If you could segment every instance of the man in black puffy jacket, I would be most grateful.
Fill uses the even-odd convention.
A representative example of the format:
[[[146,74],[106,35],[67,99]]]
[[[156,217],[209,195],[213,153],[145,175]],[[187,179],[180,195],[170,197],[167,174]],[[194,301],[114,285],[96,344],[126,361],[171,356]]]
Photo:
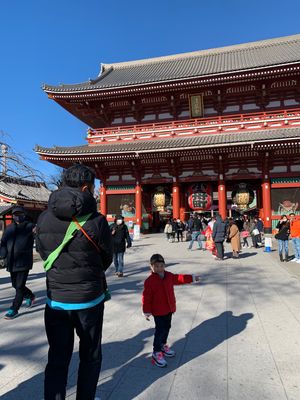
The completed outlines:
[[[213,228],[212,237],[215,243],[217,251],[217,258],[215,258],[219,261],[224,259],[224,246],[223,244],[225,239],[226,233],[226,225],[225,223],[219,215],[216,216],[216,221],[213,226]]]
[[[6,260],[6,267],[8,272],[10,272],[12,285],[16,292],[12,305],[4,317],[6,319],[13,319],[18,316],[18,311],[24,299],[25,299],[27,307],[31,307],[35,299],[34,295],[26,285],[29,270],[32,269],[33,262],[34,224],[26,219],[25,209],[20,206],[15,206],[12,211],[13,221],[5,230],[1,240],[0,257]]]
[[[74,328],[80,339],[79,350],[80,360],[77,383],[77,400],[94,400],[102,362],[101,343],[105,293],[106,287],[105,271],[112,262],[112,238],[106,218],[97,212],[95,200],[93,196],[95,175],[91,169],[82,165],[75,165],[65,171],[63,179],[63,187],[52,193],[50,197],[47,210],[41,214],[38,220],[36,232],[37,249],[44,261],[62,242],[73,217],[77,218],[90,214],[88,219],[83,226],[86,235],[80,230],[76,231],[73,238],[64,248],[47,273],[47,302],[45,310],[45,327],[49,345],[48,362],[45,370],[44,395],[45,400],[58,400],[65,399],[69,363],[73,352],[74,336]]]
[[[129,233],[128,229],[124,221],[124,217],[120,215],[117,215],[114,220],[114,223],[110,227],[112,235],[113,241],[113,257],[115,269],[115,274],[119,277],[123,277],[124,261],[124,256],[126,249],[126,242],[128,248],[131,247],[132,243]]]

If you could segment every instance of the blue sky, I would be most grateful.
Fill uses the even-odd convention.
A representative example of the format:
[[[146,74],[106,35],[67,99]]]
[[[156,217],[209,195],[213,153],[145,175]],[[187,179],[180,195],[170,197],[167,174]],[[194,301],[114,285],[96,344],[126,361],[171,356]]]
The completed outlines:
[[[55,145],[67,146],[85,144],[87,126],[49,99],[41,89],[43,83],[54,84],[83,82],[98,75],[101,63],[107,63],[139,59],[191,51],[288,35],[299,33],[300,1],[258,0],[246,1],[240,0],[217,0],[213,1],[191,0],[182,1],[176,0],[127,1],[117,0],[106,1],[96,0],[1,0],[0,8],[0,129],[10,135],[9,143],[19,152],[23,152],[39,170],[48,175],[56,172],[56,168],[45,162],[39,161],[33,149],[36,144],[48,147]]]

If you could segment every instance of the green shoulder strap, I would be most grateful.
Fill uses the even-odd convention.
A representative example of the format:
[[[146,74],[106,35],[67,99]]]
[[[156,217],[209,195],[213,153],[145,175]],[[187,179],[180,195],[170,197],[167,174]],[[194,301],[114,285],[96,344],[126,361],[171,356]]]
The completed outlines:
[[[74,236],[75,232],[80,229],[77,224],[73,221],[71,221],[68,227],[63,240],[61,244],[51,253],[49,255],[45,261],[44,262],[44,267],[45,271],[46,271],[50,270],[53,264],[60,254],[63,249],[70,241]],[[92,213],[81,216],[77,216],[76,218],[80,226],[82,227],[87,221],[92,214]]]

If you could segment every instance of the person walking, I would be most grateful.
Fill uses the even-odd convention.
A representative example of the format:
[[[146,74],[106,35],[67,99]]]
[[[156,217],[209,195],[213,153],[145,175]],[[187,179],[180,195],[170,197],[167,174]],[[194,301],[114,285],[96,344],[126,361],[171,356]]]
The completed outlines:
[[[290,235],[294,249],[295,256],[293,260],[291,260],[300,264],[300,221],[298,218],[296,221],[296,217],[294,213],[290,213],[289,215],[290,219]]]
[[[171,326],[172,316],[176,309],[176,302],[174,290],[174,285],[178,285],[196,282],[200,280],[199,276],[183,274],[174,274],[165,270],[165,262],[163,256],[159,254],[153,254],[150,259],[150,263],[151,275],[145,280],[142,298],[142,304],[143,314],[147,320],[153,315],[155,323],[155,330],[153,346],[152,361],[157,367],[167,367],[167,362],[164,357],[175,357],[175,351],[168,346],[167,341]]]
[[[224,221],[222,219],[220,215],[216,215],[216,221],[213,226],[212,237],[213,240],[215,244],[217,252],[217,257],[215,258],[219,261],[224,259],[224,242],[226,234],[226,225]]]
[[[239,253],[241,249],[240,236],[240,232],[235,220],[230,220],[229,224],[228,233],[228,240],[230,243],[232,248],[232,252],[233,252],[232,258],[239,258]]]
[[[25,298],[26,307],[28,308],[32,306],[35,300],[35,296],[31,290],[26,285],[29,272],[33,265],[33,255],[34,233],[35,225],[26,218],[26,212],[24,208],[20,206],[15,206],[12,211],[13,222],[5,230],[1,239],[0,258],[5,259],[6,268],[10,275],[12,287],[15,289],[15,296],[11,306],[4,316],[4,318],[10,320],[16,318],[23,301]]]
[[[175,231],[178,243],[179,241],[183,242],[183,233],[185,226],[183,222],[179,219],[177,219],[175,225]]]
[[[241,233],[241,237],[243,240],[242,246],[243,248],[247,247],[248,248],[250,247],[248,242],[248,238],[250,235],[250,221],[247,215],[244,216],[243,228]]]
[[[65,400],[69,364],[73,353],[74,337],[74,329],[79,337],[79,363],[76,400],[94,400],[101,367],[102,357],[101,343],[105,295],[107,287],[106,283],[105,272],[112,262],[112,237],[106,218],[97,212],[96,200],[93,195],[94,189],[95,174],[91,169],[81,164],[77,164],[67,169],[63,175],[63,186],[51,194],[48,204],[48,209],[41,214],[37,222],[36,235],[37,248],[44,262],[46,273],[47,295],[44,320],[49,347],[47,365],[45,369],[44,392],[44,400]],[[70,230],[74,224],[76,227],[74,231]]]
[[[286,215],[282,215],[282,216],[276,227],[278,231],[275,236],[275,237],[278,241],[278,247],[279,257],[281,262],[285,261],[288,262],[288,244],[290,229],[290,225]],[[283,249],[285,254],[285,259],[283,256]]]
[[[171,220],[168,220],[165,226],[164,231],[164,232],[166,235],[167,240],[170,241],[172,234],[173,229],[172,226]]]
[[[197,241],[198,245],[198,249],[201,250],[202,246],[202,243],[199,239],[200,232],[203,231],[203,228],[201,220],[199,215],[196,215],[193,220],[193,222],[191,226],[192,240],[191,240],[189,245],[188,250],[191,250],[195,241]]]
[[[263,228],[262,221],[261,221],[256,217],[255,217],[250,225],[250,232],[252,239],[253,247],[255,248],[259,248],[262,244],[262,239],[261,235]]]
[[[127,248],[131,247],[132,243],[127,226],[124,221],[124,217],[120,215],[117,215],[114,220],[114,223],[110,227],[112,235],[113,243],[113,258],[115,269],[115,274],[119,277],[123,277],[124,263],[124,256],[126,249],[126,242],[127,244]]]

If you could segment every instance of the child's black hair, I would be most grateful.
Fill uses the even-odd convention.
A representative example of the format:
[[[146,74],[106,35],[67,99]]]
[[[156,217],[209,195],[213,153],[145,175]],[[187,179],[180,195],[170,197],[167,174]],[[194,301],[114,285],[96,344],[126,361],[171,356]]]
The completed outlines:
[[[150,264],[152,265],[157,262],[165,263],[163,256],[160,254],[153,254],[150,259]]]

